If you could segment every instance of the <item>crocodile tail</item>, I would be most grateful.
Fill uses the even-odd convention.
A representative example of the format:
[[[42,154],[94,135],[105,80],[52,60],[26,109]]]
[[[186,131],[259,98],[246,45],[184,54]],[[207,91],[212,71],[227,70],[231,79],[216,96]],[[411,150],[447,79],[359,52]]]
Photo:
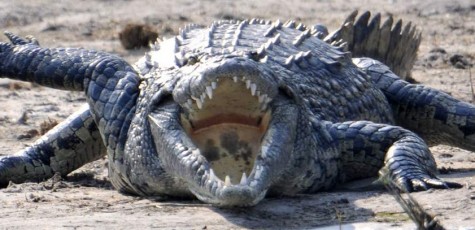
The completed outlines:
[[[338,29],[324,38],[325,41],[333,45],[340,46],[352,53],[353,57],[368,57],[380,61],[390,67],[391,70],[399,76],[405,79],[410,77],[410,73],[417,55],[417,50],[421,41],[421,33],[410,22],[404,25],[400,19],[395,23],[391,16],[382,23],[380,13],[376,14],[370,21],[371,13],[366,11],[358,18],[356,18],[358,11],[353,11]]]

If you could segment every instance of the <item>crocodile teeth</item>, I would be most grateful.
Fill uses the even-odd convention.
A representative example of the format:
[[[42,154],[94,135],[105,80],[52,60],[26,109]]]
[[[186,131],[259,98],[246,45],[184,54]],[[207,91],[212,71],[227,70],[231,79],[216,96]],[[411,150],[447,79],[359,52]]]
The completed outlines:
[[[257,87],[257,85],[253,83],[253,84],[250,85],[251,91],[252,96],[255,96]]]
[[[262,94],[264,95],[260,95],[258,99],[259,103],[263,103],[266,99],[267,98],[267,94]]]
[[[229,176],[230,175],[226,175],[224,183],[224,186],[231,186],[232,185],[231,180]]]
[[[203,107],[203,103],[202,103],[201,99],[197,99],[199,100],[195,100],[198,108],[201,109]]]
[[[267,110],[268,103],[265,103],[261,104],[261,108],[260,106],[261,111],[263,111]]]
[[[267,104],[271,102],[273,100],[271,98],[267,97],[266,97],[264,102],[266,103],[264,104]],[[266,96],[267,96],[267,95],[266,94]]]
[[[211,98],[212,100],[213,94],[213,90],[211,86],[207,86],[206,88],[206,92],[210,100]]]
[[[241,185],[246,185],[247,183],[247,177],[245,172],[243,172],[240,182]]]
[[[202,105],[201,100],[199,97],[196,97],[192,95],[191,98],[194,102],[195,100],[195,102],[197,105],[200,104]],[[198,106],[199,108],[201,107],[199,106]]]
[[[252,96],[256,96],[260,105],[260,109],[263,111],[267,109],[269,103],[273,100],[269,96],[258,89],[258,84],[253,82],[249,79],[247,77],[233,76],[232,79],[234,83],[244,82],[246,87],[250,92]],[[208,98],[211,100],[215,96],[214,91],[217,87],[217,83],[220,79],[216,79],[210,82],[208,86],[204,87],[204,90],[202,91],[200,96],[193,96],[185,102],[184,107],[188,109],[193,108],[193,102],[195,102],[198,109],[203,109],[206,99]]]

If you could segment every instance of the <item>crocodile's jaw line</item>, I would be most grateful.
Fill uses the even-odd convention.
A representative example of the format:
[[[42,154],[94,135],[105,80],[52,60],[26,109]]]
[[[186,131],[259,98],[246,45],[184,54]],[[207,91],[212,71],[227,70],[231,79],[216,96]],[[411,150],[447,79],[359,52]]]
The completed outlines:
[[[200,149],[184,126],[181,112],[183,108],[174,101],[163,103],[148,116],[157,152],[162,163],[162,167],[171,175],[185,182],[190,192],[203,202],[224,206],[248,206],[256,204],[265,197],[267,191],[274,181],[278,180],[279,175],[284,171],[290,159],[295,139],[298,111],[296,106],[283,96],[279,96],[269,106],[267,114],[271,114],[266,128],[263,132],[263,136],[258,148],[251,161],[253,165],[248,172],[243,174],[239,179],[234,178],[231,180],[227,173],[219,169],[219,174],[206,156],[203,149]],[[231,163],[227,165],[232,172],[228,174],[235,178],[236,169],[231,168],[236,165]]]

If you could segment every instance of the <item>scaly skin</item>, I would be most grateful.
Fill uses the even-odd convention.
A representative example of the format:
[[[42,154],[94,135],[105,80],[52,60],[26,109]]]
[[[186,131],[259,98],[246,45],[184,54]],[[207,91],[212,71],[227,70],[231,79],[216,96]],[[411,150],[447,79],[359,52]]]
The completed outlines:
[[[80,49],[42,49],[33,38],[26,40],[7,33],[11,43],[0,43],[0,76],[34,82],[53,88],[84,91],[89,107],[74,115],[23,152],[0,159],[0,182],[4,187],[10,181],[17,183],[29,180],[45,180],[58,171],[64,176],[81,165],[102,156],[107,148],[110,181],[120,191],[145,196],[163,195],[184,197],[193,195],[204,202],[225,206],[242,206],[255,205],[268,194],[290,195],[300,193],[312,193],[346,181],[376,175],[383,166],[402,191],[412,191],[433,188],[460,187],[456,184],[437,179],[435,162],[423,138],[430,143],[446,143],[474,151],[474,127],[475,106],[462,102],[434,89],[410,84],[395,75],[392,71],[408,76],[421,38],[410,24],[403,28],[400,21],[392,28],[392,18],[381,24],[379,14],[370,21],[368,12],[355,21],[354,12],[337,31],[329,34],[324,26],[319,25],[310,29],[294,23],[269,23],[262,20],[217,22],[207,28],[192,25],[182,30],[178,36],[157,44],[133,67],[118,57],[105,53]],[[347,50],[354,51],[353,59]]]

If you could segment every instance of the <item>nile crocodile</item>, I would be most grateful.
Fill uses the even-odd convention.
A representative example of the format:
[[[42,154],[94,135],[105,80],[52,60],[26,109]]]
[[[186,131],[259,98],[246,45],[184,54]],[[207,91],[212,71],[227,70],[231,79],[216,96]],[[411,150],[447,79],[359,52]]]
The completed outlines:
[[[456,183],[446,182],[436,177],[436,165],[427,145],[443,143],[475,151],[475,107],[429,87],[407,83],[404,79],[410,72],[420,40],[420,34],[411,24],[393,23],[392,17],[382,23],[379,13],[371,19],[369,12],[357,18],[353,12],[339,29],[330,34],[322,24],[309,27],[293,22],[270,22],[258,19],[239,21],[219,21],[206,28],[196,25],[186,26],[177,36],[153,45],[148,53],[133,66],[120,58],[108,53],[77,48],[44,48],[32,37],[24,38],[5,32],[11,43],[0,43],[0,76],[37,83],[48,87],[85,92],[88,105],[50,131],[31,146],[15,155],[3,157],[0,161],[0,184],[6,187],[9,182],[40,181],[59,173],[64,176],[83,165],[102,157],[107,153],[110,181],[118,191],[143,196],[195,197],[204,202],[226,206],[240,206],[255,205],[267,195],[289,195],[327,190],[345,181],[374,176],[383,167],[401,190],[410,192],[424,189],[459,187]]]

